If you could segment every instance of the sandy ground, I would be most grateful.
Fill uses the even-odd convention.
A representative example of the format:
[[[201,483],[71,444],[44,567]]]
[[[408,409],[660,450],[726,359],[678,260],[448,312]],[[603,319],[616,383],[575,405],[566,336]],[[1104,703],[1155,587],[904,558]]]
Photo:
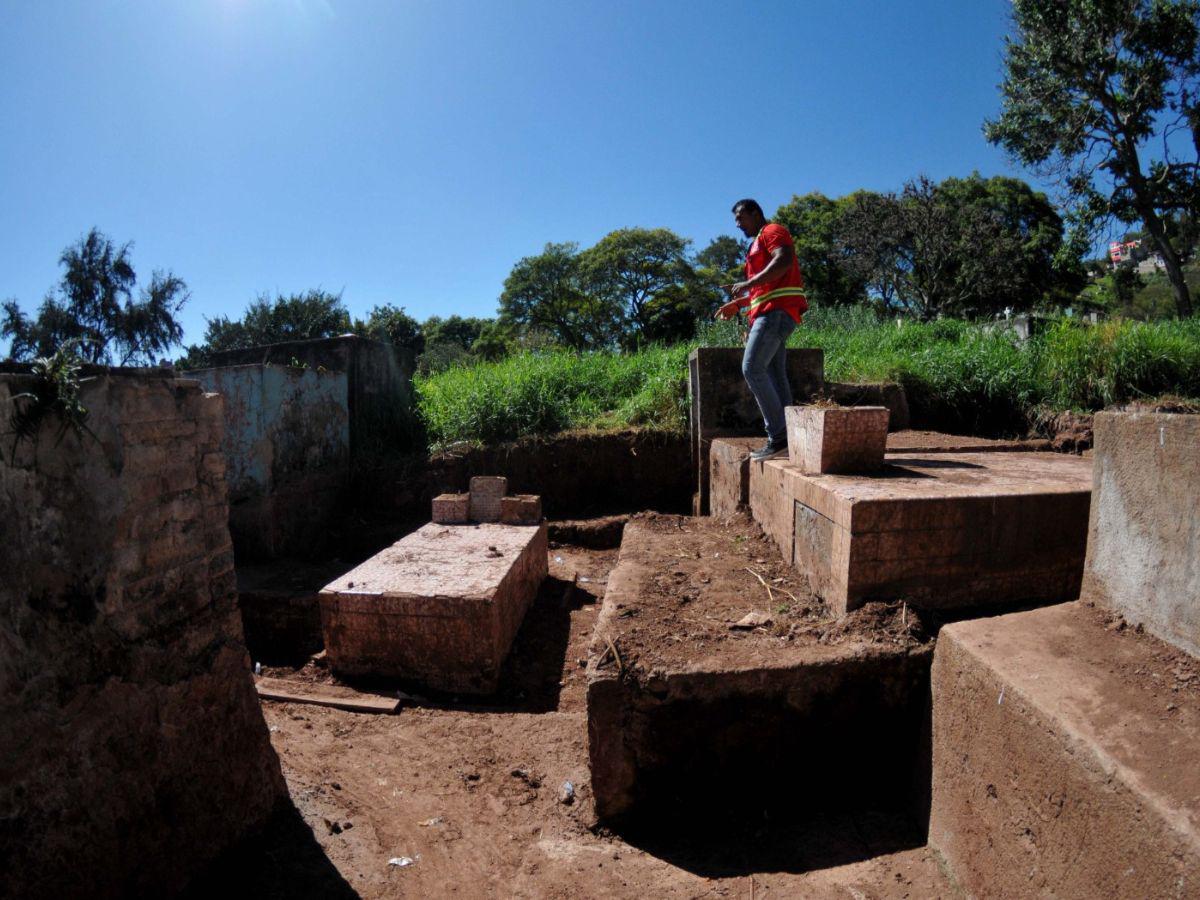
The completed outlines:
[[[423,697],[394,716],[369,715],[296,704],[266,702],[263,708],[295,808],[279,814],[265,833],[225,859],[191,891],[193,896],[233,895],[255,897],[548,897],[745,897],[934,898],[959,896],[911,826],[886,813],[798,814],[794,822],[727,822],[717,810],[702,840],[676,836],[670,825],[648,825],[641,834],[615,834],[595,825],[588,779],[584,664],[601,597],[618,552],[572,545],[550,547],[550,574],[518,637],[498,695],[484,702],[448,697]],[[326,671],[311,663],[302,670],[271,670],[270,674],[305,681],[329,681]],[[571,802],[564,802],[567,782],[575,788]]]

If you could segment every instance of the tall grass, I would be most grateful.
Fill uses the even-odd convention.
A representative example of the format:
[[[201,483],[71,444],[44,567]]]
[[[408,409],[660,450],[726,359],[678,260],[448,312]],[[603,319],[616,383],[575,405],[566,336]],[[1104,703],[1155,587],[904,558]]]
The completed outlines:
[[[686,358],[691,345],[654,347],[632,354],[601,352],[578,355],[564,351],[522,354],[494,363],[454,368],[436,375],[415,380],[418,406],[431,441],[440,444],[462,440],[493,442],[573,428],[651,425],[682,430],[686,421]]]
[[[1146,323],[1122,321],[1090,325],[1065,318],[1023,343],[1008,329],[947,319],[926,323],[878,319],[869,308],[813,309],[793,335],[790,346],[823,348],[826,379],[847,382],[896,381],[904,386],[915,421],[934,427],[981,433],[1015,433],[1025,430],[1043,409],[1088,411],[1123,402],[1166,395],[1200,399],[1200,319]],[[497,363],[458,368],[416,381],[419,410],[434,443],[470,440],[490,442],[575,428],[606,428],[640,425],[678,430],[686,426],[686,356],[693,347],[739,345],[738,322],[705,324],[695,342],[625,354],[598,352],[579,356],[565,352],[523,354]]]

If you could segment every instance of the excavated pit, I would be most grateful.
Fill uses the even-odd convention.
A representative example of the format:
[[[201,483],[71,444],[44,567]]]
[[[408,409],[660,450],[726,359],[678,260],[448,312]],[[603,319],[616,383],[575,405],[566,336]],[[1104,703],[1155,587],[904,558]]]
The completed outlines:
[[[862,852],[853,823],[865,815],[884,845],[923,845],[925,734],[932,641],[915,614],[900,604],[875,604],[844,621],[835,621],[745,515],[724,520],[645,514],[629,522],[593,636],[588,667],[589,752],[597,816],[631,840],[708,874],[774,866],[803,867],[803,835],[841,817],[850,854]],[[758,616],[762,624],[738,627],[749,616]]]

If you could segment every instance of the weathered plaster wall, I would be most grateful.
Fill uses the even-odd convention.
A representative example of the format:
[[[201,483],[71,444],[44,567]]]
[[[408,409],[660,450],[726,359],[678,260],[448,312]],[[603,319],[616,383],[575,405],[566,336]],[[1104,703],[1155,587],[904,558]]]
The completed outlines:
[[[230,528],[240,561],[269,558],[311,547],[343,501],[350,465],[350,416],[348,402],[348,377],[344,372],[268,364],[197,370],[189,373],[208,390],[224,396],[225,435],[222,444],[227,461],[230,504]]]
[[[1104,412],[1096,415],[1092,502],[1082,596],[1120,612],[1126,619],[1193,654],[1200,655],[1200,415]]]
[[[405,441],[416,436],[409,427],[413,403],[411,383],[415,360],[411,351],[353,335],[332,338],[285,342],[266,346],[218,352],[212,356],[214,366],[267,365],[286,366],[296,363],[314,370],[344,373],[348,378],[346,401],[350,419],[350,449],[352,457],[358,458],[384,444],[389,453],[416,448],[416,444]]]
[[[90,435],[67,432],[59,442],[54,419],[12,451],[12,435],[5,435],[0,475],[4,514],[0,519],[0,851],[1,894],[30,897],[166,896],[257,823],[287,794],[254,691],[237,608],[227,511],[220,397],[204,394],[198,383],[163,376],[119,374],[96,377],[82,389]],[[0,409],[11,410],[11,397],[28,387],[29,378],[0,375]]]

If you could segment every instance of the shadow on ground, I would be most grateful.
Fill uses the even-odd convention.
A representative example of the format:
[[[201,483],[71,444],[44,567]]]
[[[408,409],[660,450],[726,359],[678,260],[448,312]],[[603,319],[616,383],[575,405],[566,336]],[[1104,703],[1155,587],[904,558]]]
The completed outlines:
[[[685,807],[671,813],[639,817],[637,821],[623,824],[615,833],[630,844],[670,864],[707,878],[733,877],[770,872],[804,873],[864,861],[878,856],[924,846],[926,832],[903,811],[886,809],[830,812],[778,809],[709,810],[705,813]]]
[[[359,896],[342,877],[316,840],[310,828],[290,801],[285,801],[258,832],[248,837],[220,857],[195,879],[182,896],[182,900],[207,900],[214,897],[252,897],[256,900],[356,900]]]
[[[408,696],[413,704],[424,708],[487,712],[549,713],[558,710],[565,657],[570,638],[572,612],[596,602],[596,598],[569,581],[551,576],[545,578],[524,619],[502,668],[497,691],[490,695],[455,694],[429,689],[418,681],[365,677],[345,676],[339,679],[341,683],[361,691],[394,696],[398,690]]]

